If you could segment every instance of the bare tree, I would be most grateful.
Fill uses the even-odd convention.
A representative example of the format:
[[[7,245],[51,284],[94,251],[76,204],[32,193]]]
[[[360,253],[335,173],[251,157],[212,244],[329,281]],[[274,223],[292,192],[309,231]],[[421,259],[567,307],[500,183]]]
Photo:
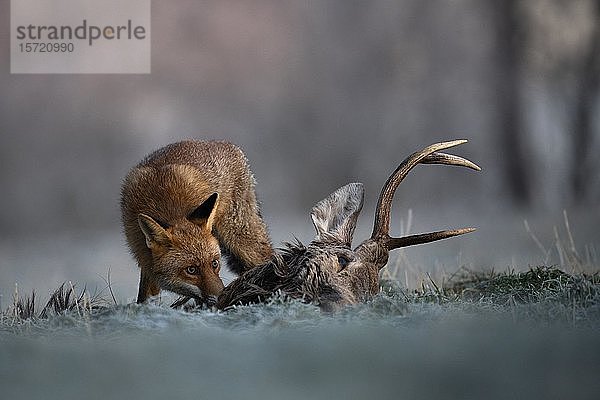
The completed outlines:
[[[594,109],[597,103],[600,86],[600,0],[596,0],[593,4],[594,8],[594,27],[587,53],[583,61],[575,101],[572,130],[573,138],[573,159],[572,174],[573,194],[575,202],[583,202],[586,198],[588,187],[587,180],[590,168],[590,149],[594,133]]]
[[[496,31],[497,61],[498,74],[496,80],[497,104],[499,111],[499,119],[498,123],[500,146],[502,153],[505,178],[511,196],[517,205],[528,206],[531,200],[530,185],[530,178],[527,171],[523,126],[521,113],[522,107],[521,94],[519,89],[521,81],[520,76],[524,33],[518,1],[514,0],[491,1],[496,19]]]

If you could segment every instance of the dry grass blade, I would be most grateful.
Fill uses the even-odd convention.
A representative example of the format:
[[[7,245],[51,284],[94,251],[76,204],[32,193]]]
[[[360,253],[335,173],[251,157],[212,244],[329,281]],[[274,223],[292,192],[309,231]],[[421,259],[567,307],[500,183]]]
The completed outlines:
[[[102,277],[106,284],[106,287],[109,291],[113,304],[116,305],[118,304],[114,293],[112,287],[111,276],[111,272],[109,268],[106,278]]]
[[[54,291],[40,315],[41,318],[46,318],[51,314],[60,314],[66,311],[77,309],[79,309],[79,303],[83,301],[86,292],[84,288],[78,296],[75,292],[75,288],[71,283],[68,288],[64,282],[58,289]]]
[[[58,287],[51,295],[49,299],[39,314],[36,311],[37,299],[34,291],[28,296],[23,297],[19,296],[18,288],[16,287],[12,305],[6,310],[0,310],[2,318],[10,318],[13,323],[19,323],[31,319],[39,318],[44,319],[52,315],[56,315],[71,311],[77,311],[78,315],[82,317],[86,317],[94,310],[106,307],[107,301],[98,294],[90,295],[87,291],[85,287],[78,294],[72,282],[67,283],[65,282]]]
[[[22,320],[27,320],[31,319],[35,317],[35,307],[36,299],[35,292],[32,292],[31,296],[29,296],[22,298],[15,296],[15,300],[13,304],[13,311],[15,319]]]

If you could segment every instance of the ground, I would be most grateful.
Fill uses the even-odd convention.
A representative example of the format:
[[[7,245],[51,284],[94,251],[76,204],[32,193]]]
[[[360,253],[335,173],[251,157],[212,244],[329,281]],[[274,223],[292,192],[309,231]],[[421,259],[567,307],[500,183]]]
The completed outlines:
[[[315,306],[277,297],[265,304],[238,307],[223,313],[208,309],[174,310],[165,305],[113,304],[111,296],[93,299],[66,284],[56,292],[44,313],[30,298],[20,300],[3,313],[0,325],[0,391],[4,398],[99,398],[191,398],[332,398],[364,399],[368,397],[425,399],[440,398],[525,398],[529,399],[598,398],[600,387],[597,377],[600,370],[600,275],[568,274],[555,268],[535,268],[525,273],[476,273],[462,269],[446,283],[425,282],[419,290],[407,290],[394,281],[384,281],[381,293],[368,303],[347,308],[335,314],[324,314]]]

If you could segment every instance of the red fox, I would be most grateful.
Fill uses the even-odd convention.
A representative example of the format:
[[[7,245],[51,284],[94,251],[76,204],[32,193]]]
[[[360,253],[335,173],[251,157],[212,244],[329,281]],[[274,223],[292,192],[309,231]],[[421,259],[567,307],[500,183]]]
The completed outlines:
[[[230,270],[238,274],[268,261],[274,253],[264,221],[261,216],[254,189],[255,181],[243,152],[231,143],[216,141],[184,141],[168,145],[150,154],[131,170],[125,178],[121,190],[121,208],[124,231],[128,245],[141,270],[137,302],[142,304],[148,297],[156,295],[163,289],[199,300],[209,295],[219,295],[225,286],[219,276],[221,255],[226,256]]]

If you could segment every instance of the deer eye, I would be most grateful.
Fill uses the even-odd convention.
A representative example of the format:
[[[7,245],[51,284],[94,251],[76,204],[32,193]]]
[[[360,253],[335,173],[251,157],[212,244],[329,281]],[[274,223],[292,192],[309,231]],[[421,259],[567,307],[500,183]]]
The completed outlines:
[[[195,275],[199,273],[199,268],[195,266],[190,266],[186,268],[186,272],[191,275]]]
[[[216,270],[219,266],[220,263],[218,259],[216,259],[212,261],[212,265],[213,269],[215,269]]]
[[[347,256],[343,255],[338,255],[337,259],[339,264],[342,270],[343,269],[347,267],[347,265],[353,260],[350,260]]]

